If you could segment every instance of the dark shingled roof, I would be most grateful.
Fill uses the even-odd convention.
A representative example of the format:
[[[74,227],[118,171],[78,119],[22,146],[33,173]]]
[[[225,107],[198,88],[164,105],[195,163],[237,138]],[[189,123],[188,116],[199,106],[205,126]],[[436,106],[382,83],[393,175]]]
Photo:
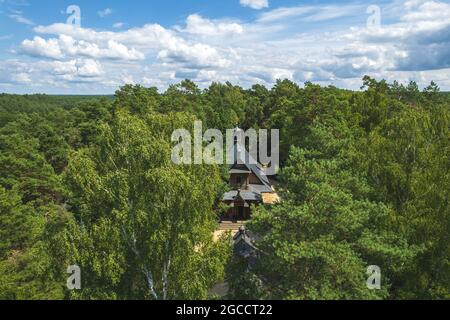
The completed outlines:
[[[252,171],[248,169],[239,169],[233,168],[228,172],[232,174],[234,173],[235,174],[245,173],[249,173]]]
[[[245,168],[254,173],[263,184],[270,187],[272,192],[271,184],[261,165],[249,154],[245,147],[239,147],[236,143],[232,145],[232,150],[227,151],[233,155],[234,164],[231,165],[230,172],[234,170],[245,170]],[[242,152],[238,152],[238,149],[242,150]]]
[[[223,197],[223,201],[236,201],[239,194],[243,201],[262,201],[261,193],[270,193],[274,192],[270,182],[261,165],[251,156],[247,150],[238,143],[234,143],[232,147],[228,150],[228,154],[233,156],[233,163],[230,167],[230,173],[248,173],[253,172],[261,182],[261,184],[248,184],[248,190],[241,190],[240,193],[235,190],[225,193]],[[235,128],[236,131],[241,129]]]
[[[240,193],[241,198],[246,201],[262,201],[260,192],[253,191],[249,190],[242,190]],[[228,192],[224,194],[223,199],[223,201],[234,201],[238,195],[238,191],[233,190]]]
[[[258,256],[259,250],[255,245],[256,237],[249,231],[244,228],[246,227],[241,227],[238,233],[233,237],[234,243],[233,248],[234,254],[240,256],[246,260],[249,268],[251,269],[256,265]]]

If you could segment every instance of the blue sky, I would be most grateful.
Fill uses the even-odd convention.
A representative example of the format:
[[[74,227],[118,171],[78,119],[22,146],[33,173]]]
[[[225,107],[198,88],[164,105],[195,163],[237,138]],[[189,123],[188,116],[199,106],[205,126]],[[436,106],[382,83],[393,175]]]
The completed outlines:
[[[126,82],[159,87],[162,91],[169,85],[190,77],[203,88],[213,81],[229,81],[247,88],[257,82],[270,87],[279,78],[288,78],[301,84],[306,81],[354,89],[360,88],[362,75],[368,74],[374,77],[405,82],[413,80],[424,86],[434,79],[445,90],[450,90],[450,1],[433,0],[329,1],[259,0],[229,0],[99,1],[0,0],[0,92],[19,93],[82,94],[110,94]],[[74,4],[80,8],[80,25],[68,24],[67,7]]]

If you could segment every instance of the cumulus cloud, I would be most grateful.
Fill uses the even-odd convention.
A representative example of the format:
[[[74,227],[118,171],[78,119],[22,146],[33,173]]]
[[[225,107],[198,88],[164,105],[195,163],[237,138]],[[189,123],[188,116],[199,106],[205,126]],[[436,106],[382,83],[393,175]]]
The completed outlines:
[[[204,18],[197,14],[193,14],[188,16],[186,23],[186,28],[181,30],[182,31],[192,34],[210,36],[220,36],[237,34],[241,34],[244,32],[244,28],[238,23],[234,22],[218,21],[214,21]]]
[[[376,45],[379,51],[384,51],[388,53],[388,56],[384,56],[385,60],[385,70],[411,71],[417,71],[450,68],[450,4],[433,1],[406,1],[402,7],[405,13],[400,17],[399,22],[379,28],[366,28],[352,29],[353,32],[345,35],[344,38],[354,43],[363,43],[369,45]]]
[[[52,39],[46,40],[36,35],[32,41],[27,39],[22,42],[21,47],[24,53],[37,57],[45,57],[54,59],[58,59],[64,57],[60,47],[57,39]]]
[[[410,11],[400,18],[403,21],[445,21],[450,19],[450,14],[449,5],[446,3],[434,1],[406,1],[404,5],[405,10],[406,9]]]
[[[102,69],[100,65],[97,61],[90,59],[87,59],[83,60],[76,60],[77,75],[81,77],[96,77],[102,74],[103,73]]]
[[[188,45],[182,41],[176,41],[173,43],[168,45],[166,49],[161,50],[158,54],[158,58],[164,61],[169,62],[179,63],[191,68],[197,68],[226,67],[230,65],[230,61],[221,57],[218,51],[214,48],[208,45],[200,44]]]
[[[120,43],[114,40],[108,40],[106,44],[101,47],[102,44],[99,44],[82,40],[74,40],[71,36],[62,34],[57,38],[51,38],[47,40],[37,36],[32,40],[24,40],[22,43],[21,48],[23,52],[33,56],[50,58],[55,59],[60,59],[72,56],[84,56],[98,59],[102,58],[107,59],[113,59],[134,61],[135,60],[142,60],[146,57],[143,53],[133,48],[131,49]]]
[[[230,65],[226,58],[222,57],[218,50],[207,44],[195,42],[190,42],[183,38],[174,31],[166,29],[157,24],[145,25],[139,28],[134,28],[120,32],[103,31],[99,32],[91,29],[79,28],[65,24],[54,24],[49,26],[39,26],[35,28],[36,32],[44,34],[61,34],[58,42],[64,44],[62,47],[66,48],[66,52],[73,54],[81,54],[95,58],[121,58],[125,60],[139,60],[143,58],[143,54],[135,49],[128,49],[124,45],[135,46],[149,52],[156,51],[155,57],[162,61],[180,64],[198,68],[203,67],[222,67]],[[224,32],[233,29],[221,24],[213,28],[213,32]],[[100,50],[97,43],[101,43],[108,40],[107,49]],[[32,47],[29,42],[23,43],[22,48]],[[34,53],[38,50],[31,50],[27,53]],[[49,39],[52,40],[50,44],[54,45],[55,40]],[[38,40],[40,49],[42,40]],[[209,25],[209,20],[204,21]],[[42,52],[43,57],[46,53]],[[68,39],[66,42],[62,39]],[[208,32],[212,32],[210,28]]]
[[[37,64],[35,68],[39,70],[46,71],[51,74],[58,76],[67,80],[75,80],[79,81],[79,78],[93,78],[101,76],[104,72],[102,67],[100,63],[93,59],[83,58],[79,58],[66,61],[43,61]]]
[[[103,75],[104,71],[100,63],[92,59],[79,58],[66,61],[61,61],[47,60],[32,62],[28,61],[8,60],[0,62],[0,84],[9,84],[25,85],[29,87],[40,87],[47,90],[50,89],[73,88],[73,86],[66,86],[66,83],[94,83],[98,83],[99,77]]]
[[[82,59],[74,59],[66,61],[54,61],[42,62],[36,65],[37,69],[48,73],[56,76],[60,79],[72,82],[78,82],[89,81],[90,78],[96,78],[100,76],[104,73],[103,69],[100,63],[96,60],[90,59],[80,58]]]
[[[245,7],[249,7],[253,9],[259,10],[265,8],[267,8],[269,5],[268,0],[240,0],[240,4]]]
[[[164,27],[158,24],[147,24],[137,27],[120,30],[125,25],[119,24],[109,31],[101,31],[89,28],[78,28],[62,23],[35,27],[36,36],[21,43],[19,53],[34,57],[34,61],[10,63],[7,68],[0,67],[0,73],[16,74],[15,82],[32,80],[33,86],[36,82],[62,86],[69,82],[72,89],[87,83],[112,92],[120,85],[129,82],[164,88],[184,78],[190,78],[205,86],[212,81],[230,81],[245,87],[255,83],[271,85],[279,78],[286,78],[300,82],[313,81],[322,84],[332,84],[359,89],[363,75],[408,81],[415,80],[422,84],[434,79],[443,87],[450,87],[449,71],[450,67],[450,4],[435,0],[411,0],[407,1],[394,1],[383,9],[383,23],[380,28],[368,28],[361,19],[354,23],[342,22],[342,18],[367,17],[366,6],[358,4],[326,5],[304,5],[261,12],[252,20],[243,22],[232,18],[211,19],[197,14],[188,15],[182,26]],[[302,29],[298,24],[318,24],[320,28]],[[335,19],[336,23],[329,27],[323,21]],[[10,76],[5,81],[14,81]]]

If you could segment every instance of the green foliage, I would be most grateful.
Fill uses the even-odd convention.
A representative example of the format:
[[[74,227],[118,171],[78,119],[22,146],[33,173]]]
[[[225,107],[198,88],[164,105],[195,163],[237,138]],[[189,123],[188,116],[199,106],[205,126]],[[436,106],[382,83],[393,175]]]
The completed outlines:
[[[43,230],[45,223],[44,208],[37,210],[32,206],[22,204],[21,198],[16,190],[6,190],[0,186],[0,299],[60,299],[63,295],[62,288],[47,274],[50,260],[44,248]],[[45,210],[54,210],[49,207]]]
[[[154,87],[150,88],[146,88],[139,85],[125,85],[116,92],[114,104],[114,109],[123,108],[121,109],[126,109],[133,113],[143,115],[148,113],[156,109],[159,103],[159,95],[157,89]]]
[[[256,275],[254,271],[249,269],[247,261],[243,257],[237,256],[233,256],[227,265],[226,279],[230,289],[227,294],[226,298],[232,300],[253,300],[256,298],[261,298],[265,297],[264,286],[260,278]]]
[[[394,277],[402,271],[402,266],[409,264],[418,250],[408,245],[406,240],[395,233],[392,218],[394,212],[383,204],[369,201],[370,187],[349,165],[352,161],[352,147],[334,136],[331,128],[318,125],[310,128],[317,149],[311,150],[293,148],[283,176],[288,191],[283,197],[283,203],[275,206],[271,209],[259,208],[249,226],[253,231],[262,236],[258,243],[258,247],[263,253],[255,273],[264,285],[262,297],[281,299],[366,299],[387,298]],[[378,291],[369,290],[366,286],[366,268],[371,265],[379,265],[383,273],[383,289]],[[339,134],[343,135],[344,129],[340,127]]]
[[[71,294],[71,298],[155,299],[206,298],[208,289],[223,276],[223,268],[227,247],[222,243],[213,243],[212,236],[215,226],[215,215],[212,210],[218,187],[221,183],[218,168],[202,166],[176,166],[171,161],[170,129],[165,136],[164,130],[152,131],[153,127],[161,127],[164,122],[171,121],[171,125],[176,128],[190,122],[184,114],[168,116],[149,116],[143,119],[129,114],[127,110],[118,110],[111,125],[103,124],[101,138],[95,148],[83,149],[73,154],[66,173],[66,181],[71,191],[70,199],[75,215],[76,225],[67,227],[75,232],[76,247],[72,255],[76,260],[60,261],[60,265],[78,264],[83,269],[83,290]],[[70,243],[61,243],[65,247],[70,247]]]
[[[449,257],[449,166],[449,104],[434,82],[421,93],[414,82],[406,86],[378,81],[365,76],[363,92],[349,92],[331,87],[323,88],[308,83],[301,89],[286,81],[278,83],[271,93],[282,92],[274,101],[275,106],[268,121],[269,126],[281,129],[281,156],[285,165],[281,174],[283,181],[283,203],[269,208],[259,208],[248,227],[262,237],[257,244],[261,252],[258,266],[251,273],[246,269],[234,277],[257,278],[262,284],[261,288],[243,292],[238,282],[231,283],[231,293],[233,297],[300,299],[354,299],[391,298],[448,299],[450,290]],[[370,265],[379,265],[382,271],[382,291],[370,291],[365,287],[366,269]]]
[[[402,84],[376,80],[365,76],[362,91],[351,91],[305,83],[304,88],[288,80],[278,80],[272,89],[257,84],[247,90],[229,83],[214,83],[204,90],[188,79],[171,86],[162,94],[155,88],[127,85],[119,89],[114,97],[24,95],[0,95],[0,299],[206,299],[210,288],[225,277],[230,287],[229,298],[332,299],[450,299],[450,212],[449,208],[450,174],[450,94],[441,92],[434,81],[421,92],[416,83]],[[229,240],[211,241],[222,206],[220,201],[227,179],[227,168],[211,166],[176,166],[172,164],[170,136],[176,128],[191,129],[194,120],[203,120],[203,128],[229,129],[234,127],[280,129],[281,172],[279,189],[283,202],[272,207],[258,207],[248,227],[259,235],[260,256],[255,267],[248,270],[246,261],[234,257],[224,270],[230,252]],[[82,291],[65,290],[67,266],[74,264],[82,268]],[[382,290],[374,291],[366,289],[366,267],[377,264],[382,270]]]

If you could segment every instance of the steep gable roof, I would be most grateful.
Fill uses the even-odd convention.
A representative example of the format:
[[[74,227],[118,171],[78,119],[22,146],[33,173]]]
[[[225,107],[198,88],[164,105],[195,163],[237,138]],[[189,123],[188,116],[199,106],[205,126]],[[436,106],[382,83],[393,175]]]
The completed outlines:
[[[239,170],[245,170],[243,166],[250,171],[254,173],[261,182],[263,184],[271,188],[271,184],[261,165],[251,156],[244,146],[241,146],[239,142],[235,142],[229,151],[228,149],[229,154],[233,155],[233,159],[234,163],[230,167],[230,173],[238,173],[232,171]]]

